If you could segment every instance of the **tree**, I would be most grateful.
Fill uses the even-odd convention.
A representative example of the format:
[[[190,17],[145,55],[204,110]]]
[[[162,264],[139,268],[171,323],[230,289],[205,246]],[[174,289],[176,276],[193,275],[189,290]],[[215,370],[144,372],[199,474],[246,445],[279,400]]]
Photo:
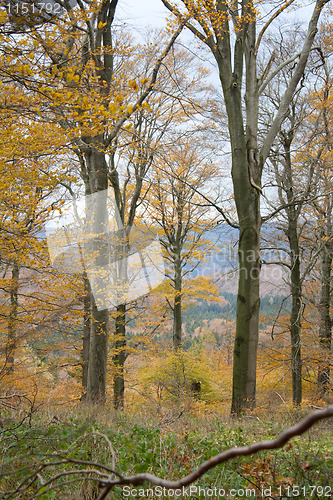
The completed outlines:
[[[332,299],[332,274],[333,252],[332,234],[333,230],[332,220],[333,206],[333,195],[332,188],[330,185],[330,190],[325,197],[322,210],[320,210],[323,221],[320,228],[322,242],[321,261],[321,270],[320,274],[321,280],[321,287],[319,307],[320,317],[319,342],[322,350],[323,357],[318,370],[318,385],[322,396],[329,391],[331,380],[331,375],[330,360],[332,341],[332,317],[331,313]]]
[[[275,140],[269,156],[269,160],[273,167],[279,202],[280,206],[276,207],[276,203],[268,202],[272,207],[274,216],[281,215],[287,221],[282,224],[282,231],[286,236],[288,243],[286,251],[289,257],[288,262],[284,261],[280,264],[288,269],[291,295],[292,301],[289,326],[291,342],[292,397],[295,404],[300,404],[302,400],[302,379],[301,326],[303,310],[303,295],[302,291],[303,283],[307,273],[303,272],[305,267],[302,261],[304,257],[301,246],[301,241],[304,231],[304,208],[313,192],[315,165],[314,161],[306,161],[302,153],[306,146],[303,141],[305,122],[308,117],[305,98],[307,86],[303,83],[298,86],[290,103],[287,116]],[[266,123],[266,128],[269,129],[270,117],[280,105],[280,89],[290,80],[293,68],[286,66],[280,72],[276,80],[267,86],[263,94],[269,104],[262,114],[261,121]],[[275,44],[274,51],[277,65],[291,57],[292,48],[296,45],[299,33],[294,29],[288,42],[283,42],[282,37]],[[301,167],[297,160],[297,155],[303,159]],[[308,81],[309,73],[305,73],[303,80]],[[265,218],[271,221],[271,214]]]
[[[162,151],[169,149],[176,136],[175,129],[183,127],[184,122],[192,122],[199,109],[209,102],[209,88],[206,83],[204,69],[194,61],[194,57],[178,46],[174,46],[172,52],[165,58],[164,67],[160,69],[153,91],[147,98],[144,106],[133,114],[129,122],[128,130],[118,137],[117,146],[111,159],[110,181],[113,189],[121,223],[127,239],[132,240],[133,248],[137,246],[135,238],[142,239],[146,236],[146,245],[154,235],[147,228],[151,221],[155,231],[158,218],[151,215],[149,207],[155,194],[155,187],[164,177],[171,178],[173,173],[155,167],[161,162]],[[113,358],[115,371],[114,382],[114,404],[116,408],[124,408],[124,365],[128,355],[126,344],[126,309],[130,306],[127,302],[118,306],[115,321],[116,327]],[[156,49],[161,43],[162,35],[148,33],[145,45],[138,47],[138,58],[131,72],[134,83],[148,80],[151,67],[157,56]],[[142,223],[148,214],[148,223]],[[186,93],[186,102],[182,97]],[[178,133],[185,135],[183,131]]]
[[[34,111],[60,126],[63,131],[63,143],[69,145],[79,158],[87,196],[92,196],[94,207],[86,213],[94,214],[88,223],[93,235],[107,234],[107,218],[106,195],[93,196],[98,193],[107,193],[109,177],[109,158],[113,154],[117,136],[131,115],[139,110],[149,93],[153,91],[160,67],[182,29],[180,25],[155,61],[149,77],[139,87],[130,75],[123,75],[121,64],[117,69],[114,65],[133,51],[125,39],[123,45],[113,46],[114,31],[113,24],[118,0],[98,0],[80,2],[77,6],[66,0],[63,4],[62,14],[38,25],[31,16],[24,17],[24,27],[29,27],[24,34],[6,40],[5,50],[10,66],[6,72],[27,88],[26,93],[40,98]],[[87,402],[101,403],[105,402],[108,326],[109,320],[107,308],[102,309],[92,300],[92,313],[87,390]],[[94,266],[100,268],[106,257],[106,245],[99,246],[99,238],[91,238],[89,250],[95,259]],[[96,275],[97,287],[103,287],[102,279]]]
[[[316,2],[308,27],[302,50],[293,56],[292,60],[297,62],[271,126],[260,146],[258,142],[258,125],[259,97],[268,83],[279,71],[278,67],[273,68],[273,55],[269,60],[263,73],[259,77],[257,58],[261,41],[266,31],[279,14],[292,4],[293,0],[279,4],[273,11],[257,36],[256,31],[259,15],[252,1],[204,1],[185,0],[175,5],[166,0],[162,0],[163,4],[179,19],[183,20],[187,28],[208,47],[215,59],[218,69],[225,104],[227,112],[232,161],[231,171],[235,200],[239,222],[239,275],[236,331],[234,355],[232,413],[240,414],[245,407],[255,405],[259,309],[260,247],[260,202],[262,171],[274,140],[286,115],[293,95],[302,76],[317,29],[318,20],[327,0],[320,0]],[[233,27],[233,34],[231,31],[230,20]]]
[[[29,273],[31,281],[30,288],[37,279],[32,274],[38,262],[42,263],[41,274],[43,274],[46,258],[44,245],[40,237],[42,226],[52,210],[60,209],[61,203],[58,190],[61,181],[69,178],[63,157],[63,174],[53,172],[54,154],[54,147],[56,147],[57,134],[51,126],[49,131],[54,143],[47,147],[48,137],[42,123],[36,123],[32,126],[29,118],[23,117],[18,121],[15,111],[15,105],[24,103],[24,96],[17,97],[17,89],[3,80],[0,93],[1,107],[0,169],[2,186],[0,200],[0,218],[1,236],[0,240],[1,256],[0,262],[2,275],[1,281],[2,301],[2,319],[7,322],[7,337],[5,363],[9,371],[14,372],[14,359],[15,349],[26,336],[38,316],[42,317],[42,310],[48,306],[34,308],[39,292],[29,290],[26,283],[23,291],[22,289]]]
[[[330,125],[332,113],[332,69],[329,64],[330,46],[330,34],[333,26],[328,26],[328,35],[326,32],[317,48],[318,64],[321,70],[318,89],[316,85],[308,98],[314,109],[312,121],[315,129],[313,133],[313,140],[309,148],[309,154],[313,161],[316,161],[318,170],[316,180],[316,196],[312,204],[314,216],[317,220],[318,231],[317,242],[319,246],[319,271],[320,293],[318,308],[320,317],[319,336],[319,343],[321,350],[321,359],[319,363],[317,381],[320,394],[324,395],[329,391],[330,383],[330,360],[332,340],[332,317],[331,313],[332,299],[332,272],[333,252],[332,229],[333,194],[331,161],[332,157],[332,131]]]
[[[154,222],[161,230],[160,240],[165,250],[166,261],[168,265],[167,274],[172,290],[171,297],[167,299],[173,314],[173,346],[176,351],[182,347],[182,303],[186,288],[184,291],[184,280],[211,249],[212,245],[210,241],[205,240],[205,233],[214,227],[215,223],[209,212],[209,207],[200,205],[200,197],[195,190],[200,190],[213,183],[213,179],[216,174],[216,168],[207,156],[208,152],[197,144],[194,138],[184,140],[176,139],[172,150],[166,149],[155,162],[155,176],[151,190],[150,201],[152,207],[151,216]],[[199,297],[198,285],[202,287],[203,283],[188,278],[187,287],[192,286],[197,292],[190,295]]]
[[[272,183],[272,187],[276,187],[280,206],[274,198],[266,201],[274,211],[262,219],[266,221],[275,217],[275,223],[286,237],[289,244],[284,248],[279,242],[279,249],[288,254],[288,259],[275,260],[275,264],[280,264],[288,269],[292,302],[289,327],[291,338],[291,364],[293,403],[300,404],[302,400],[302,322],[308,301],[303,289],[313,270],[317,266],[320,255],[325,263],[321,274],[327,276],[329,238],[324,238],[326,233],[323,217],[329,205],[330,190],[323,180],[330,176],[327,161],[328,146],[327,131],[327,101],[329,86],[327,67],[322,47],[320,38],[311,55],[309,66],[291,101],[288,114],[275,141],[268,159],[273,166],[274,180],[270,181],[266,177],[266,185]],[[275,82],[266,87],[264,94],[268,104],[262,109],[261,120],[264,127],[268,128],[275,109],[279,106],[281,89],[290,78],[291,67],[284,67]],[[269,40],[273,44],[277,65],[290,58],[292,48],[296,45],[298,36],[305,37],[300,31],[293,30],[286,41],[284,32],[277,41]],[[324,306],[328,298],[328,288],[322,287],[320,303],[321,325],[320,330],[326,329],[328,306]],[[314,207],[319,207],[325,199],[326,207],[319,216],[322,235],[317,237],[313,219],[319,217],[312,212]],[[325,90],[321,92],[321,88],[323,78],[325,82]],[[315,235],[315,247],[310,243]]]

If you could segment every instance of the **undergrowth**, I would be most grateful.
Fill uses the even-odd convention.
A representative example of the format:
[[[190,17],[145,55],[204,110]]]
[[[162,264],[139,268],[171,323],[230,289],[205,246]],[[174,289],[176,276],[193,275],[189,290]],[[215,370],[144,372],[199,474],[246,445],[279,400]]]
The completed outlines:
[[[2,412],[2,429],[0,433],[0,494],[3,499],[27,500],[33,498],[70,500],[86,500],[95,499],[101,489],[96,471],[103,471],[97,464],[111,468],[114,458],[116,470],[126,476],[144,472],[150,472],[163,478],[176,479],[186,475],[212,456],[231,447],[247,445],[262,439],[273,439],[285,428],[291,425],[290,415],[278,418],[274,417],[264,419],[246,418],[235,422],[215,416],[207,418],[187,415],[183,415],[171,423],[160,424],[125,412],[117,414],[104,410],[80,408],[52,414],[39,411],[28,418],[19,418],[6,411]],[[328,421],[319,424],[303,436],[295,439],[282,449],[231,460],[206,473],[195,485],[201,488],[201,495],[191,489],[191,498],[259,498],[328,498],[333,494],[331,474],[333,467],[332,422]],[[107,498],[118,499],[147,497],[151,498],[172,497],[172,493],[152,489],[144,491],[142,487],[115,487]],[[177,498],[187,498],[190,490],[185,490]],[[323,490],[311,489],[312,485],[320,486]],[[86,473],[68,473],[85,469]],[[61,473],[68,474],[54,478]]]

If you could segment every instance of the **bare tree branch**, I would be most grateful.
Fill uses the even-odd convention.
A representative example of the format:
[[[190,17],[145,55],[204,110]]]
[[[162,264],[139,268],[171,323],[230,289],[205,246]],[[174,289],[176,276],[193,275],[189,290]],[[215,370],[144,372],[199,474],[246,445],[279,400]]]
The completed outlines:
[[[255,47],[255,54],[257,54],[261,40],[265,32],[272,22],[288,7],[296,0],[288,0],[282,5],[281,5],[279,9],[272,14],[272,15],[265,24],[259,33]]]
[[[329,405],[326,409],[316,411],[310,414],[300,422],[289,428],[283,432],[275,439],[258,442],[248,446],[230,448],[230,449],[218,454],[204,462],[193,472],[178,481],[171,481],[160,478],[148,473],[138,474],[133,476],[120,478],[109,482],[98,496],[96,500],[103,500],[114,486],[127,484],[138,485],[149,483],[156,486],[161,486],[167,489],[178,489],[191,484],[202,476],[208,471],[220,464],[225,462],[233,458],[251,455],[263,450],[269,450],[282,448],[289,440],[296,436],[302,435],[317,422],[321,420],[333,417],[333,405]]]
[[[210,48],[212,45],[213,39],[212,34],[207,34],[206,36],[186,20],[185,25],[191,32],[203,42],[207,44]],[[184,16],[176,7],[171,4],[166,0],[162,0],[162,2],[168,10],[178,17],[178,18],[181,22],[184,18]]]
[[[261,94],[272,79],[286,66],[292,62],[300,56],[301,54],[300,52],[296,52],[293,56],[284,61],[274,69],[271,74],[268,75],[268,76],[259,87],[259,95]]]
[[[305,39],[301,53],[296,68],[287,88],[281,100],[280,106],[275,118],[269,130],[261,150],[261,154],[262,164],[264,164],[267,158],[275,138],[281,125],[285,118],[288,111],[291,100],[297,86],[302,76],[307,63],[308,58],[312,45],[314,39],[318,29],[317,27],[320,15],[322,10],[329,0],[317,0],[313,12],[312,16],[309,22],[307,35]]]
[[[117,122],[113,128],[112,132],[109,136],[107,141],[107,145],[110,145],[112,141],[116,138],[120,129],[127,120],[133,113],[133,112],[139,108],[147,97],[153,90],[156,83],[157,77],[161,66],[163,61],[169,53],[175,42],[178,37],[182,31],[184,27],[184,22],[182,21],[180,25],[171,38],[167,46],[161,55],[157,60],[155,65],[153,69],[151,79],[148,86],[144,92],[140,96],[132,107],[131,111],[127,110],[121,119]]]

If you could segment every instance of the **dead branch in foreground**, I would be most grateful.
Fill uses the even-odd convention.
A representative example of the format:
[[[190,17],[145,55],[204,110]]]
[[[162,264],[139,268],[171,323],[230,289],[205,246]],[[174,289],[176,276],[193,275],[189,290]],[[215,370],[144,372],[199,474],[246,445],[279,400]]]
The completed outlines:
[[[220,464],[237,457],[251,455],[263,450],[270,450],[282,448],[291,438],[303,434],[317,422],[321,420],[333,417],[333,405],[329,405],[326,409],[316,411],[310,414],[300,422],[281,433],[276,439],[272,440],[261,441],[248,446],[240,447],[235,447],[218,454],[204,462],[193,472],[178,481],[171,481],[160,478],[148,473],[143,473],[128,477],[118,475],[117,479],[108,481],[104,488],[98,496],[97,500],[103,500],[114,486],[125,485],[140,485],[147,483],[156,486],[161,486],[167,489],[178,489],[190,485],[208,471]]]
[[[81,482],[90,483],[101,488],[97,500],[103,500],[115,486],[128,485],[136,486],[145,484],[149,486],[158,486],[171,490],[179,489],[188,486],[201,477],[209,470],[233,458],[251,455],[263,450],[270,450],[282,448],[289,440],[304,433],[318,421],[333,417],[333,404],[324,409],[315,411],[300,422],[284,431],[275,439],[258,442],[247,446],[231,448],[216,455],[201,464],[198,468],[188,475],[175,481],[160,478],[149,473],[142,473],[126,477],[115,470],[116,455],[111,442],[107,436],[97,431],[93,431],[82,435],[73,441],[65,451],[50,450],[47,452],[33,453],[31,462],[26,464],[22,462],[21,467],[15,467],[15,460],[25,459],[27,455],[16,457],[1,465],[0,480],[5,478],[9,481],[8,486],[17,473],[26,473],[19,484],[13,485],[13,489],[5,491],[0,490],[0,496],[5,500],[15,500],[19,496],[28,494],[27,500],[32,500],[42,497],[50,491]],[[90,460],[80,460],[73,455],[74,445],[89,438],[89,436],[95,436],[105,440],[110,456],[110,467]],[[15,428],[9,429],[8,440],[13,441]],[[37,487],[34,493],[30,494],[31,489]],[[55,468],[57,470],[50,474],[50,470]],[[73,469],[68,469],[69,465],[74,465]],[[3,430],[1,434],[5,434],[7,430]],[[60,469],[66,467],[65,471]],[[21,439],[27,436],[23,435]]]

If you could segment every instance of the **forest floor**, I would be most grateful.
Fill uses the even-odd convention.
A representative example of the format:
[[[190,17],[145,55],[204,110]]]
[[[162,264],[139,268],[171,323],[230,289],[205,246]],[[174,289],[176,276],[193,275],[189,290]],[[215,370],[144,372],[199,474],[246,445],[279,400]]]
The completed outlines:
[[[192,412],[172,412],[168,415],[148,419],[146,413],[114,412],[110,409],[79,407],[19,410],[1,409],[1,443],[0,498],[20,500],[33,499],[85,500],[96,499],[103,487],[96,479],[100,473],[106,473],[102,466],[111,467],[114,459],[116,471],[126,476],[148,472],[165,479],[177,479],[185,476],[195,469],[204,461],[228,448],[248,445],[261,440],[274,439],[284,430],[298,422],[305,416],[307,410],[291,410],[286,413],[276,411],[259,417],[252,413],[239,420],[232,420],[225,415],[213,414],[205,415]],[[288,498],[319,499],[331,498],[333,494],[333,418],[317,424],[304,434],[293,439],[282,449],[265,451],[246,457],[235,458],[210,470],[190,487],[178,491],[164,490],[160,487],[153,488],[147,483],[142,486],[117,486],[107,495],[109,499],[142,498],[171,498],[262,499],[284,499]]]

